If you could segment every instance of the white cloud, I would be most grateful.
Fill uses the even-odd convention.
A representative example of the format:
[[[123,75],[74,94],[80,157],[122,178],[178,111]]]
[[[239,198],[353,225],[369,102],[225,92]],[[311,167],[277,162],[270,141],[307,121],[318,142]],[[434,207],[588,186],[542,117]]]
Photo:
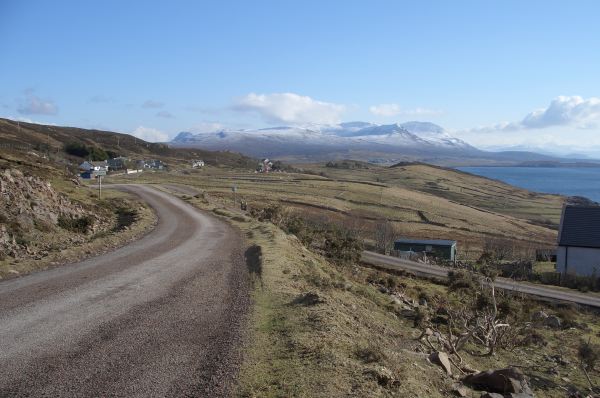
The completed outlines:
[[[158,109],[163,107],[164,105],[164,103],[162,102],[149,99],[150,100],[146,100],[142,105],[142,108],[147,109]]]
[[[171,119],[176,117],[171,113],[165,110],[161,111],[160,111],[155,115],[158,117],[167,118]]]
[[[149,142],[165,142],[169,140],[169,138],[167,134],[156,129],[152,128],[148,128],[143,126],[140,126],[134,130],[131,134],[136,137]]]
[[[23,99],[17,108],[17,111],[22,114],[29,115],[56,115],[58,112],[58,108],[54,102],[50,100],[44,100],[36,96],[29,90],[25,99]]]
[[[374,105],[369,107],[369,111],[376,116],[391,117],[403,115],[404,116],[435,116],[441,114],[441,112],[435,110],[424,108],[407,109],[403,109],[399,104],[392,103],[390,104],[384,104]]]
[[[256,112],[269,122],[298,124],[313,123],[333,124],[340,122],[342,113],[346,110],[344,105],[319,101],[307,96],[303,96],[293,93],[283,93],[261,94],[251,93],[238,99],[233,107],[234,110],[245,112]]]
[[[543,128],[553,126],[559,126],[568,125],[580,128],[592,128],[597,126],[600,121],[600,98],[593,97],[585,99],[579,96],[560,96],[551,101],[549,107],[536,110],[530,113],[522,120],[521,125],[525,128]]]
[[[507,132],[531,129],[543,129],[553,127],[572,127],[580,129],[592,129],[600,126],[600,98],[596,97],[592,97],[585,99],[580,96],[558,96],[552,100],[548,107],[535,110],[526,115],[521,121],[513,122],[503,122],[495,125],[479,127],[472,129],[473,132],[495,132],[502,131]]]

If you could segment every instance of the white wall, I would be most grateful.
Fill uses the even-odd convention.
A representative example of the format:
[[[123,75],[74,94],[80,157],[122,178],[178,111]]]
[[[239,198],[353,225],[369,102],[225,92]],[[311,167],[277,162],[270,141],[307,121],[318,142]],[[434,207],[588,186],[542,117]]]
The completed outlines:
[[[567,273],[581,275],[592,275],[596,269],[596,275],[600,278],[600,249],[592,248],[568,247],[560,246],[557,250],[557,271],[562,273],[565,272],[565,263],[567,267]]]

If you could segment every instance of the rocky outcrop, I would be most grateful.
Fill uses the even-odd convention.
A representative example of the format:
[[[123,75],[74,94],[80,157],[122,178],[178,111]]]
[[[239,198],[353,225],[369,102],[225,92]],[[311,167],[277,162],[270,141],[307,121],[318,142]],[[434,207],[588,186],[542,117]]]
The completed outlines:
[[[67,196],[56,191],[49,182],[37,177],[25,176],[21,171],[14,169],[6,169],[0,172],[0,256],[20,257],[34,254],[40,234],[50,234],[58,229],[58,223],[61,218],[68,220],[78,219],[82,217],[91,217],[90,213],[81,205],[70,200]]]

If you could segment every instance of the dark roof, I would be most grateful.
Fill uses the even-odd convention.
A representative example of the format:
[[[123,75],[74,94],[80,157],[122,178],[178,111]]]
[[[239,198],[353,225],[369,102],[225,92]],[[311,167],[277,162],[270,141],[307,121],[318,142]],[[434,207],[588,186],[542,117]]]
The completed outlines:
[[[561,228],[559,236],[559,246],[572,246],[583,247],[600,248],[600,207],[566,206],[564,209],[561,224]]]
[[[451,240],[430,240],[408,239],[398,239],[394,242],[396,243],[413,244],[430,245],[449,246],[455,245],[457,241]]]

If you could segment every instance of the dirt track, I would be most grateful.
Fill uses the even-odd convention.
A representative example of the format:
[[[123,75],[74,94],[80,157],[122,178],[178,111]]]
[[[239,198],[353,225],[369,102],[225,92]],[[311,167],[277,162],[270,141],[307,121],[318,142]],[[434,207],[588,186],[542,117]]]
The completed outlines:
[[[139,195],[158,211],[159,221],[156,229],[140,240],[113,252],[78,263],[0,283],[0,397],[38,396],[53,397],[139,397],[228,396],[235,377],[241,326],[249,303],[247,270],[243,260],[241,239],[233,229],[223,222],[198,211],[175,197],[145,186],[127,186],[126,189]]]

